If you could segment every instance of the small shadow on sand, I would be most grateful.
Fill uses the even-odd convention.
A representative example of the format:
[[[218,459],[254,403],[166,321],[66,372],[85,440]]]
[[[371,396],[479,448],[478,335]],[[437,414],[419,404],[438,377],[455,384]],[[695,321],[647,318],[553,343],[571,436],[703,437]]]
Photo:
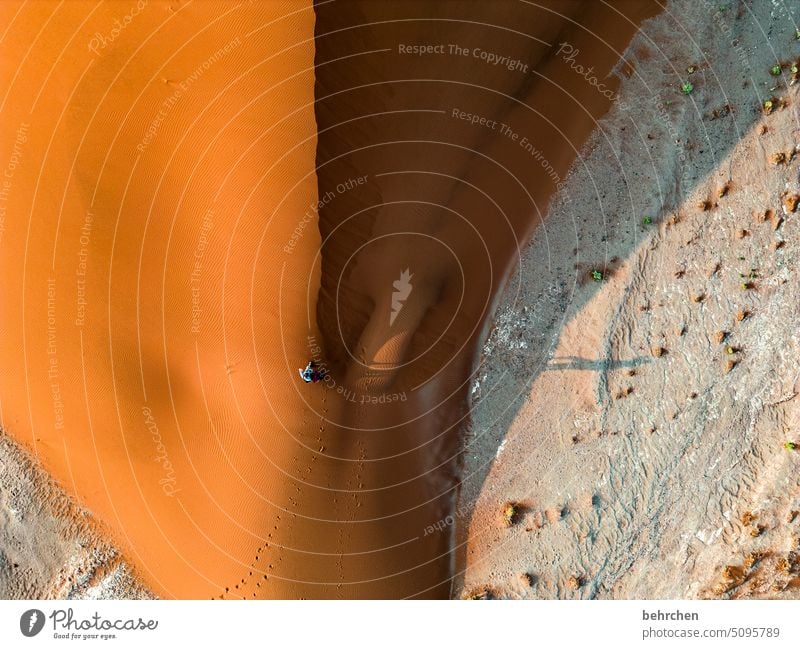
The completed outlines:
[[[606,372],[618,369],[635,368],[647,363],[652,362],[650,358],[642,357],[626,360],[600,359],[590,359],[573,356],[562,357],[554,358],[552,362],[547,364],[545,371],[570,370],[584,370]]]

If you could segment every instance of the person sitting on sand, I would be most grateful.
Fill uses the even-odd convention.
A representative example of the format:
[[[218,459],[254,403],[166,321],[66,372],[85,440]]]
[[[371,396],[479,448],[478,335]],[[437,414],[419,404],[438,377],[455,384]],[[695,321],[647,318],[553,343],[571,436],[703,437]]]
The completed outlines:
[[[318,370],[314,361],[309,361],[305,369],[299,369],[300,377],[307,383],[316,383],[322,380],[326,374],[324,370]]]

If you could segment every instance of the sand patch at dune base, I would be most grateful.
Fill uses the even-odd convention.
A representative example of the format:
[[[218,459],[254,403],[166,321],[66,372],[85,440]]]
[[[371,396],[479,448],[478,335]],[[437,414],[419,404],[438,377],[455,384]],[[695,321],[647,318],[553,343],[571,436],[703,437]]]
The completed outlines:
[[[602,121],[517,269],[521,293],[503,295],[484,353],[480,378],[473,386],[473,417],[456,523],[461,560],[455,579],[457,598],[488,592],[503,598],[797,598],[800,491],[798,455],[783,446],[796,438],[798,411],[797,215],[784,200],[797,194],[797,85],[769,74],[775,57],[796,60],[800,54],[791,21],[769,4],[732,3],[725,11],[712,4],[674,1],[635,38],[628,57],[636,73],[622,83],[621,100],[633,111],[617,106]],[[510,501],[521,503],[525,513],[510,528],[498,524],[498,512]],[[688,97],[679,89],[691,65],[694,90]],[[762,107],[766,95],[783,107],[766,114]],[[784,152],[793,162],[775,166],[774,152]]]

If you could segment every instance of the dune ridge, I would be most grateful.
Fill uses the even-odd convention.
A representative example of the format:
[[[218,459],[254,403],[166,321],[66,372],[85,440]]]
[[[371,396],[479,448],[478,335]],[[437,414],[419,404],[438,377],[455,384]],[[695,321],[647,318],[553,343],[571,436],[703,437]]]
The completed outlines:
[[[127,18],[123,5],[3,3],[9,27],[3,41],[5,150],[17,165],[0,241],[5,318],[0,323],[2,425],[85,510],[92,511],[148,590],[158,597],[271,598],[448,597],[454,565],[452,516],[461,466],[459,451],[473,364],[500,289],[587,135],[612,100],[576,73],[560,42],[591,56],[602,79],[614,68],[639,22],[659,9],[656,2],[583,3],[574,1],[488,4],[467,2],[287,2],[149,2]],[[330,375],[323,385],[305,386],[296,372],[311,357],[326,365]]]

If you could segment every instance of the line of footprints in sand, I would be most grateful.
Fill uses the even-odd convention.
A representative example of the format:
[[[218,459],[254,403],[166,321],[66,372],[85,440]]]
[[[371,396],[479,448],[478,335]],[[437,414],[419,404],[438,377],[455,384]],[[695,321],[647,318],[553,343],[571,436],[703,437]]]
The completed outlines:
[[[282,518],[281,514],[276,514],[272,532],[267,533],[264,543],[256,548],[254,560],[248,567],[248,573],[232,586],[225,587],[223,592],[212,599],[227,599],[231,597],[238,599],[258,598],[258,592],[266,583],[277,566],[267,556],[273,534],[278,531]],[[316,441],[320,453],[324,452],[322,436],[324,429],[324,422],[328,420],[328,410],[326,394],[322,393],[323,411],[321,416]],[[339,589],[344,578],[341,560],[341,555],[345,540],[342,536],[342,531],[340,527],[337,543],[339,548],[338,571],[340,578]],[[295,495],[288,498],[289,502],[298,512],[301,508],[300,496],[303,489],[296,483],[295,488]],[[305,467],[303,479],[309,479],[313,472],[313,467],[317,460],[317,453],[312,453],[310,457],[311,463]],[[283,559],[278,552],[277,558],[272,560],[280,563]],[[288,528],[292,523],[282,523],[283,527]],[[337,498],[333,497],[333,504],[337,504]],[[294,474],[299,476],[301,471]],[[257,577],[253,583],[253,577]],[[298,458],[294,457],[296,463]]]

